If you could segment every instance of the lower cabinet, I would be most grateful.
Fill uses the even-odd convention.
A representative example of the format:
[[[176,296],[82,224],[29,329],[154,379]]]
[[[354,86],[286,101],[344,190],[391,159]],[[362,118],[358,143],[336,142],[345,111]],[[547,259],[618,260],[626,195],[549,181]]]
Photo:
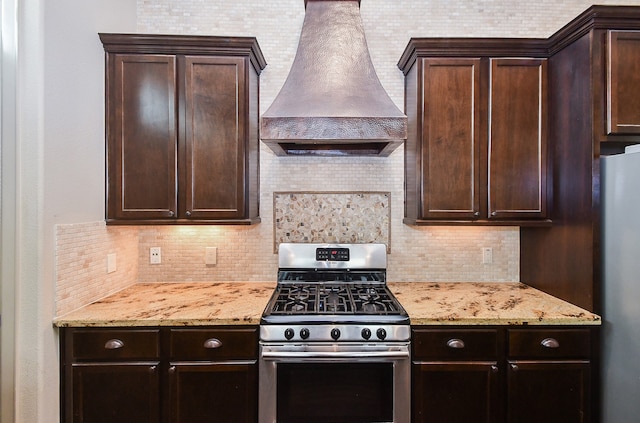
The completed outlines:
[[[441,422],[554,423],[589,423],[595,414],[597,401],[592,396],[592,329],[576,328],[556,329],[552,328],[512,329],[501,327],[490,329],[462,328],[450,329],[427,327],[414,327],[412,331],[412,402],[414,423]]]
[[[158,328],[144,329],[122,328],[61,328],[61,423],[171,423],[221,422],[248,423],[257,421],[257,327],[237,327],[187,329],[179,328]]]

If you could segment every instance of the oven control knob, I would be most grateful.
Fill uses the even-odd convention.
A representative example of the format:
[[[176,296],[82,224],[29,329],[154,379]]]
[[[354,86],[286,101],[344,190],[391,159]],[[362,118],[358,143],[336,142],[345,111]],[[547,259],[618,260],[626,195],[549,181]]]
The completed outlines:
[[[386,338],[387,334],[385,329],[383,328],[379,328],[376,332],[378,339],[383,340]]]
[[[307,339],[309,337],[310,333],[308,328],[302,328],[300,331],[300,337],[303,339]]]
[[[331,330],[330,335],[332,339],[337,340],[338,340],[341,334],[340,330],[337,328],[335,328]]]
[[[368,328],[363,328],[361,332],[361,336],[366,340],[370,339],[371,335],[371,330]]]
[[[291,340],[294,336],[294,330],[290,328],[286,328],[284,332],[284,335],[287,340]]]

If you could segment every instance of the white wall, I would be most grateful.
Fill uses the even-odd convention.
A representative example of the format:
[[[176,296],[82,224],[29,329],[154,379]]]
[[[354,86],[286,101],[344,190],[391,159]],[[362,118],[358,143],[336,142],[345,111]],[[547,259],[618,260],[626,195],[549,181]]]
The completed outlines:
[[[15,280],[2,279],[3,293],[9,285],[15,288],[15,316],[3,316],[3,325],[13,320],[15,329],[15,408],[14,418],[3,413],[1,423],[50,423],[58,420],[59,410],[58,346],[56,333],[53,328],[55,275],[54,228],[55,224],[76,221],[95,221],[103,218],[104,190],[104,65],[102,49],[97,35],[99,31],[136,32],[136,0],[23,0],[18,3],[17,32],[18,36],[17,95],[15,102],[17,136],[13,139],[2,139],[2,147],[15,147],[15,184],[17,192],[13,204],[3,203],[3,216],[7,208],[16,211],[15,245],[3,245],[3,257],[14,255]],[[3,349],[11,348],[3,340]],[[3,386],[3,393],[13,387]]]

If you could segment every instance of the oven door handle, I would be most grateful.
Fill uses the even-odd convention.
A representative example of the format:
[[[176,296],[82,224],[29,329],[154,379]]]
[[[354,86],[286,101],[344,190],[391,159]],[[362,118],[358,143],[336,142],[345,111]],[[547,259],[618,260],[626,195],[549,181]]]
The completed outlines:
[[[303,351],[298,352],[286,351],[263,351],[261,354],[261,358],[265,360],[292,359],[342,359],[357,358],[380,359],[394,359],[409,358],[410,354],[408,350],[406,351],[373,351],[369,352],[365,351],[360,352],[348,351]]]

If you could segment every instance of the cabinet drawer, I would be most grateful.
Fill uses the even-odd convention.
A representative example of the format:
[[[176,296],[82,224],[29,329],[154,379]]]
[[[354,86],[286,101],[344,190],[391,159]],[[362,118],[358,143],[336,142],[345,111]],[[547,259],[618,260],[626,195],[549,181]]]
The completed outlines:
[[[510,358],[589,358],[591,346],[590,331],[587,329],[550,329],[546,330],[512,329],[508,331],[508,349]]]
[[[258,349],[258,328],[239,328],[237,329],[171,329],[170,334],[170,359],[175,360],[226,360],[257,359]]]
[[[159,359],[159,329],[78,329],[71,332],[71,343],[72,357],[77,360],[102,360],[125,359]]]
[[[497,330],[487,329],[442,330],[440,329],[414,329],[412,338],[413,356],[413,360],[493,360],[497,359],[498,351],[498,339]]]

